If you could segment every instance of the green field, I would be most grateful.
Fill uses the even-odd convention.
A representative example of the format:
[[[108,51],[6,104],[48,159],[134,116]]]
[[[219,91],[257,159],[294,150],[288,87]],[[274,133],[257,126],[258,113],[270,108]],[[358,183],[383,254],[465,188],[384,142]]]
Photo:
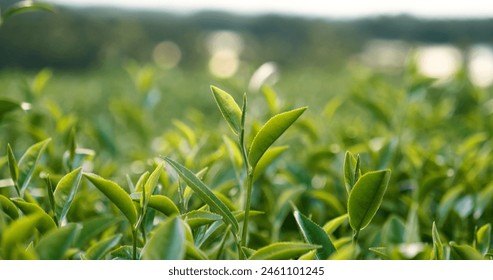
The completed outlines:
[[[307,65],[278,68],[278,82],[267,82],[259,89],[248,85],[260,63],[245,62],[241,71],[229,78],[218,78],[202,68],[179,67],[164,69],[155,64],[126,60],[117,65],[85,69],[45,68],[39,71],[12,67],[0,69],[0,259],[426,259],[492,259],[491,224],[493,217],[493,93],[491,87],[475,87],[463,66],[449,79],[431,79],[420,73],[415,61],[409,58],[403,70],[388,74],[368,67],[347,56],[348,63],[337,69]]]

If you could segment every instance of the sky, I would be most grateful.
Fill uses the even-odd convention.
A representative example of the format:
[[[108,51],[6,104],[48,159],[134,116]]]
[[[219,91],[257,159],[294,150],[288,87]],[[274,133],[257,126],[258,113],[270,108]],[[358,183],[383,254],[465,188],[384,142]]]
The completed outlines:
[[[466,1],[458,0],[415,0],[411,1],[383,0],[344,0],[340,1],[330,0],[323,1],[318,0],[204,0],[86,0],[45,0],[45,2],[58,3],[81,6],[116,6],[126,8],[160,9],[187,13],[205,9],[210,10],[219,10],[245,14],[253,14],[276,13],[292,15],[340,18],[379,15],[392,15],[405,13],[425,17],[433,18],[437,17],[448,18],[493,17],[493,2],[489,0],[470,0]]]

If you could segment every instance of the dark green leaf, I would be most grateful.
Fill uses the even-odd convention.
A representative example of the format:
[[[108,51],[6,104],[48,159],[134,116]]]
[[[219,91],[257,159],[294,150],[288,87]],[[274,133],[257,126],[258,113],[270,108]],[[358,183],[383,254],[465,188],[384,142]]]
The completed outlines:
[[[55,214],[59,221],[63,220],[68,212],[69,209],[74,198],[82,176],[82,168],[80,167],[65,175],[58,183],[54,192],[55,208]]]
[[[252,143],[249,151],[248,158],[250,164],[254,169],[257,165],[257,164],[269,147],[292,125],[301,115],[308,107],[303,107],[294,110],[281,113],[273,117],[265,123],[263,127],[259,130]]]
[[[75,224],[70,224],[64,227],[52,230],[45,235],[39,242],[36,247],[36,250],[40,259],[47,260],[60,260],[64,258],[65,254],[72,244],[75,238],[79,232],[82,226]]]
[[[312,250],[320,248],[320,246],[313,245],[304,243],[286,242],[280,242],[278,243],[274,243],[261,248],[254,253],[248,258],[251,260],[286,260],[300,257],[302,255]]]
[[[131,199],[129,194],[124,191],[119,185],[114,182],[110,180],[105,179],[97,175],[93,174],[89,174],[85,173],[84,176],[90,180],[107,198],[116,205],[119,209],[127,218],[133,226],[137,221],[138,217],[137,211]]]
[[[306,242],[313,245],[321,245],[322,247],[318,249],[316,255],[318,260],[325,260],[336,251],[334,246],[326,232],[318,225],[298,211],[294,211],[294,216],[300,230]]]
[[[6,114],[13,111],[22,109],[20,104],[16,102],[10,100],[4,99],[0,99],[0,122]],[[1,21],[0,23],[1,26]],[[1,16],[0,19],[1,20]]]
[[[235,134],[239,135],[241,130],[241,117],[242,115],[241,110],[231,95],[224,91],[214,86],[211,86],[211,90],[214,96],[216,102],[224,118],[232,130]]]
[[[163,221],[154,231],[152,236],[143,249],[143,259],[154,260],[180,260],[184,258],[186,250],[185,229],[177,216],[171,217]]]
[[[238,223],[233,215],[226,205],[198,178],[195,174],[185,167],[171,159],[167,157],[163,159],[170,164],[187,184],[204,202],[208,204],[211,209],[221,215],[226,223],[231,224],[234,233],[238,233],[239,229]]]
[[[357,181],[349,195],[348,204],[349,221],[351,226],[355,231],[359,231],[364,228],[369,224],[379,208],[381,204],[390,179],[390,170],[383,170],[379,171],[369,172],[365,174]]]

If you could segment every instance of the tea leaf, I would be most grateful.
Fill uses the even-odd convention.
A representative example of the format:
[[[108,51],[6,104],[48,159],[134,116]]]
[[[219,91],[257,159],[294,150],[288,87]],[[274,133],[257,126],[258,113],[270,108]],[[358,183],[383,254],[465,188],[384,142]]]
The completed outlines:
[[[19,176],[17,182],[17,184],[22,194],[29,184],[32,177],[37,164],[41,156],[48,144],[51,140],[51,138],[47,139],[37,143],[29,147],[21,158],[18,163],[19,169]]]
[[[172,200],[165,196],[161,195],[153,195],[149,198],[148,205],[148,206],[168,216],[169,216],[180,213],[178,208]]]
[[[318,249],[316,255],[319,260],[321,259],[324,260],[337,251],[336,250],[329,237],[325,231],[321,227],[315,223],[298,211],[294,211],[294,216],[300,230],[306,242],[313,245],[321,245],[322,247]]]
[[[7,145],[8,159],[8,163],[10,175],[16,186],[17,186],[17,182],[19,175],[19,168],[16,160],[12,150],[10,144]]]
[[[195,210],[194,210],[183,215],[183,216],[188,224],[192,229],[203,225],[210,224],[218,220],[222,220],[222,216],[207,211]]]
[[[358,231],[364,228],[369,224],[379,208],[381,204],[390,179],[390,170],[383,170],[379,171],[368,172],[361,176],[354,186],[349,195],[348,204],[349,221],[352,228],[356,231]]]
[[[0,195],[0,210],[4,210],[2,211],[7,214],[11,219],[16,220],[19,216],[18,210],[14,203],[11,201],[6,197],[2,195]]]
[[[160,223],[160,224],[154,231],[153,235],[147,243],[143,250],[143,259],[154,260],[180,260],[184,258],[186,250],[185,230],[179,219],[175,216],[167,219]]]
[[[344,214],[340,216],[333,219],[328,222],[323,226],[323,230],[328,234],[332,234],[333,232],[343,224],[348,221],[348,214]]]
[[[176,171],[180,176],[188,185],[204,202],[208,204],[211,209],[221,215],[226,223],[231,224],[233,232],[237,233],[239,229],[238,223],[233,215],[226,205],[198,178],[195,174],[185,167],[171,159],[167,157],[163,159],[170,164]]]
[[[74,198],[82,176],[82,168],[80,167],[64,176],[58,183],[54,192],[55,208],[55,213],[59,221],[63,220],[68,212],[69,209]]]
[[[94,260],[98,260],[103,259],[108,252],[118,245],[123,235],[121,234],[117,234],[117,235],[109,237],[96,243],[88,249],[84,256],[85,259]]]
[[[255,168],[261,158],[270,146],[293,124],[301,115],[308,107],[303,107],[294,110],[281,113],[273,117],[265,123],[254,138],[249,151],[248,156],[248,160],[253,168]]]
[[[153,193],[155,188],[156,188],[159,178],[163,170],[164,162],[162,162],[158,164],[158,165],[149,177],[144,186],[146,195],[145,201],[149,201],[150,198]]]
[[[15,252],[16,248],[20,245],[27,242],[33,235],[37,226],[38,222],[43,217],[39,214],[35,214],[19,218],[10,224],[4,231],[2,237],[2,257],[5,259],[16,259]]]
[[[114,182],[110,180],[105,179],[95,174],[84,173],[84,176],[106,196],[110,201],[114,203],[117,207],[127,218],[133,226],[137,221],[138,217],[137,211],[131,199],[129,194],[124,191],[119,185]]]
[[[208,260],[208,259],[207,255],[193,244],[193,242],[188,241],[187,240],[185,245],[186,247],[186,254],[185,254],[187,259],[202,260]]]
[[[36,247],[36,251],[40,259],[47,260],[59,260],[64,258],[65,254],[72,244],[74,240],[80,231],[81,226],[76,224],[70,224],[61,228],[55,229],[47,233],[39,242]]]
[[[296,258],[312,250],[317,249],[322,247],[318,246],[304,243],[286,242],[280,242],[268,245],[259,249],[248,258],[251,260],[286,260]]]
[[[12,201],[25,215],[33,215],[35,214],[40,216],[40,217],[37,223],[36,228],[43,234],[57,227],[53,219],[39,206],[33,203],[27,202],[19,198],[13,198]]]
[[[0,99],[0,120],[2,120],[4,116],[8,113],[13,111],[22,109],[21,105],[19,103],[6,99],[2,99],[4,98]],[[1,26],[1,21],[2,19],[0,15],[0,17],[0,24]]]
[[[264,173],[268,166],[276,160],[282,153],[288,149],[288,146],[278,146],[280,147],[275,147],[269,148],[261,158],[257,164],[257,165],[254,171],[253,180],[254,182],[257,181],[260,176]]]
[[[82,222],[82,228],[78,237],[75,243],[75,247],[83,249],[89,242],[95,238],[104,231],[116,223],[121,221],[121,218],[116,217],[112,216],[103,216],[101,217],[96,217]]]
[[[482,253],[480,254],[484,255],[489,252],[491,237],[491,224],[486,224],[477,230],[476,236],[477,244],[477,249]]]
[[[463,260],[482,260],[483,258],[481,254],[473,248],[471,246],[465,245],[459,245],[453,241],[449,243],[451,250],[452,255],[456,258],[454,259]]]
[[[444,260],[444,254],[443,245],[438,232],[435,222],[433,222],[432,229],[433,246],[432,257],[433,260]]]
[[[240,108],[231,95],[224,91],[214,86],[211,86],[211,90],[214,96],[214,98],[224,118],[232,130],[236,135],[239,135],[242,128],[241,123],[241,118],[242,114]]]
[[[360,157],[355,158],[353,154],[348,151],[345,155],[344,166],[344,180],[346,189],[348,194],[350,193],[354,185],[357,181],[361,175],[360,164]]]

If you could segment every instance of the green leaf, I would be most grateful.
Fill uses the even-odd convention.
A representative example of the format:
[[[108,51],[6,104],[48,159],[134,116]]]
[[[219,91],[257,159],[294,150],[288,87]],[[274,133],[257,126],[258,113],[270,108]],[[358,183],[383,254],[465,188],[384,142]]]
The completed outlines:
[[[4,231],[2,237],[2,257],[5,259],[17,259],[16,253],[17,247],[25,248],[24,245],[26,243],[32,238],[35,232],[38,222],[43,217],[39,214],[35,214],[33,215],[29,215],[18,219],[11,223]]]
[[[36,227],[43,234],[57,227],[53,219],[39,206],[33,203],[27,202],[19,198],[13,198],[12,201],[25,215],[39,215],[40,217]]]
[[[480,253],[470,246],[466,245],[459,245],[452,241],[449,243],[451,250],[451,252],[454,257],[454,259],[461,260],[481,260],[484,258],[483,257]]]
[[[170,164],[176,171],[179,175],[196,194],[215,212],[221,215],[226,223],[231,224],[234,233],[236,234],[239,230],[239,226],[237,221],[231,212],[225,204],[203,183],[194,173],[182,165],[169,158],[165,157],[164,160]]]
[[[302,255],[312,250],[320,248],[322,246],[310,245],[312,244],[289,242],[280,242],[278,243],[274,243],[261,248],[254,253],[248,258],[251,260],[286,260],[300,257]]]
[[[383,226],[381,230],[381,244],[384,244],[388,246],[393,245],[404,243],[406,234],[406,227],[402,219],[392,214],[387,220]]]
[[[389,182],[391,171],[389,170],[382,170],[380,171],[375,171],[366,173],[357,181],[349,195],[348,204],[349,221],[352,228],[358,232],[369,224],[379,208],[381,204]]]
[[[178,208],[173,201],[169,198],[163,195],[153,195],[149,198],[148,205],[148,206],[168,216],[169,216],[180,213]]]
[[[119,247],[115,249],[110,252],[110,255],[113,260],[132,260],[133,256],[132,257],[133,251],[133,247],[129,245],[122,245],[124,246],[119,246]],[[137,250],[139,256],[141,251],[138,247]]]
[[[51,140],[51,137],[45,140],[37,143],[28,148],[27,150],[21,158],[18,163],[19,169],[19,176],[17,182],[17,184],[19,187],[22,194],[29,184],[32,177],[37,164],[41,156],[48,144]]]
[[[2,15],[3,20],[5,20],[15,15],[27,12],[38,11],[45,11],[54,13],[55,12],[54,8],[51,5],[44,3],[35,2],[28,0],[24,1],[18,2],[17,3],[11,6],[4,11]]]
[[[250,165],[254,168],[256,167],[258,162],[270,146],[293,124],[301,115],[308,107],[303,107],[294,110],[281,113],[273,117],[265,123],[254,138],[249,151],[248,158]]]
[[[131,199],[129,194],[122,189],[119,185],[114,182],[110,180],[105,179],[97,175],[93,174],[84,173],[84,176],[91,181],[93,185],[97,187],[111,202],[115,204],[120,211],[124,214],[133,226],[137,221],[138,217],[137,211]]]
[[[210,224],[218,220],[222,220],[222,216],[206,211],[198,210],[194,210],[183,215],[183,217],[188,224],[192,229],[200,226]]]
[[[350,193],[353,187],[358,180],[361,175],[360,163],[360,159],[359,155],[356,159],[353,154],[348,151],[347,151],[345,155],[344,166],[344,180],[346,189],[348,194]]]
[[[242,128],[241,123],[241,118],[242,114],[240,108],[231,95],[224,91],[214,86],[211,86],[211,90],[214,96],[216,102],[224,118],[232,130],[236,135],[239,135]]]
[[[64,258],[66,252],[71,246],[75,238],[79,232],[82,226],[75,224],[70,224],[66,226],[61,228],[55,229],[47,233],[39,242],[36,247],[36,251],[40,259],[47,260],[60,260]]]
[[[117,217],[113,216],[103,216],[85,220],[82,224],[82,228],[80,233],[75,243],[75,247],[83,249],[90,241],[94,239],[100,234],[110,227],[117,223],[121,221],[121,219]]]
[[[0,99],[0,122],[6,114],[13,111],[22,109],[21,105],[19,103],[6,99],[2,99],[4,98]],[[0,22],[1,20],[1,15],[0,17]],[[1,26],[1,21],[0,24]]]
[[[484,255],[489,252],[491,237],[491,224],[488,223],[477,230],[476,236],[477,244],[477,249],[482,253],[480,254]]]
[[[268,166],[272,163],[285,151],[290,147],[287,146],[281,146],[277,147],[273,147],[268,149],[258,162],[253,175],[253,182],[257,181],[260,176],[264,173]]]
[[[434,221],[432,227],[433,248],[431,260],[444,260],[444,255],[443,244],[440,238],[438,230],[435,223]]]
[[[318,260],[319,259],[325,260],[336,251],[336,249],[327,234],[320,226],[315,223],[298,211],[294,211],[294,216],[300,230],[306,242],[313,245],[321,245],[322,247],[318,249],[316,255]]]
[[[11,201],[6,197],[0,194],[0,209],[9,216],[12,220],[16,220],[19,216],[18,210],[14,203]]]
[[[328,234],[331,234],[338,228],[348,220],[348,214],[344,214],[340,216],[333,219],[328,222],[323,226],[323,230]]]
[[[185,245],[186,247],[186,257],[187,259],[202,260],[208,260],[208,258],[206,254],[201,250],[195,246],[192,242],[188,241],[187,240]]]
[[[74,198],[82,176],[82,168],[80,167],[65,175],[58,183],[54,192],[55,206],[55,212],[56,216],[60,222],[64,219],[69,209]]]
[[[159,180],[159,178],[163,170],[164,162],[162,162],[158,164],[158,165],[149,177],[144,186],[145,189],[146,197],[145,201],[149,201],[149,200],[155,189]]]
[[[106,254],[112,250],[113,248],[117,246],[122,238],[123,234],[116,234],[98,242],[91,246],[87,251],[84,256],[85,259],[92,260],[100,260],[104,258]]]
[[[19,175],[19,168],[13,152],[11,148],[10,144],[7,145],[8,157],[8,163],[10,175],[13,181],[16,183],[18,179]]]
[[[185,230],[178,217],[174,216],[165,220],[155,229],[153,234],[147,243],[143,250],[143,259],[154,260],[180,260],[184,258],[186,250]]]

